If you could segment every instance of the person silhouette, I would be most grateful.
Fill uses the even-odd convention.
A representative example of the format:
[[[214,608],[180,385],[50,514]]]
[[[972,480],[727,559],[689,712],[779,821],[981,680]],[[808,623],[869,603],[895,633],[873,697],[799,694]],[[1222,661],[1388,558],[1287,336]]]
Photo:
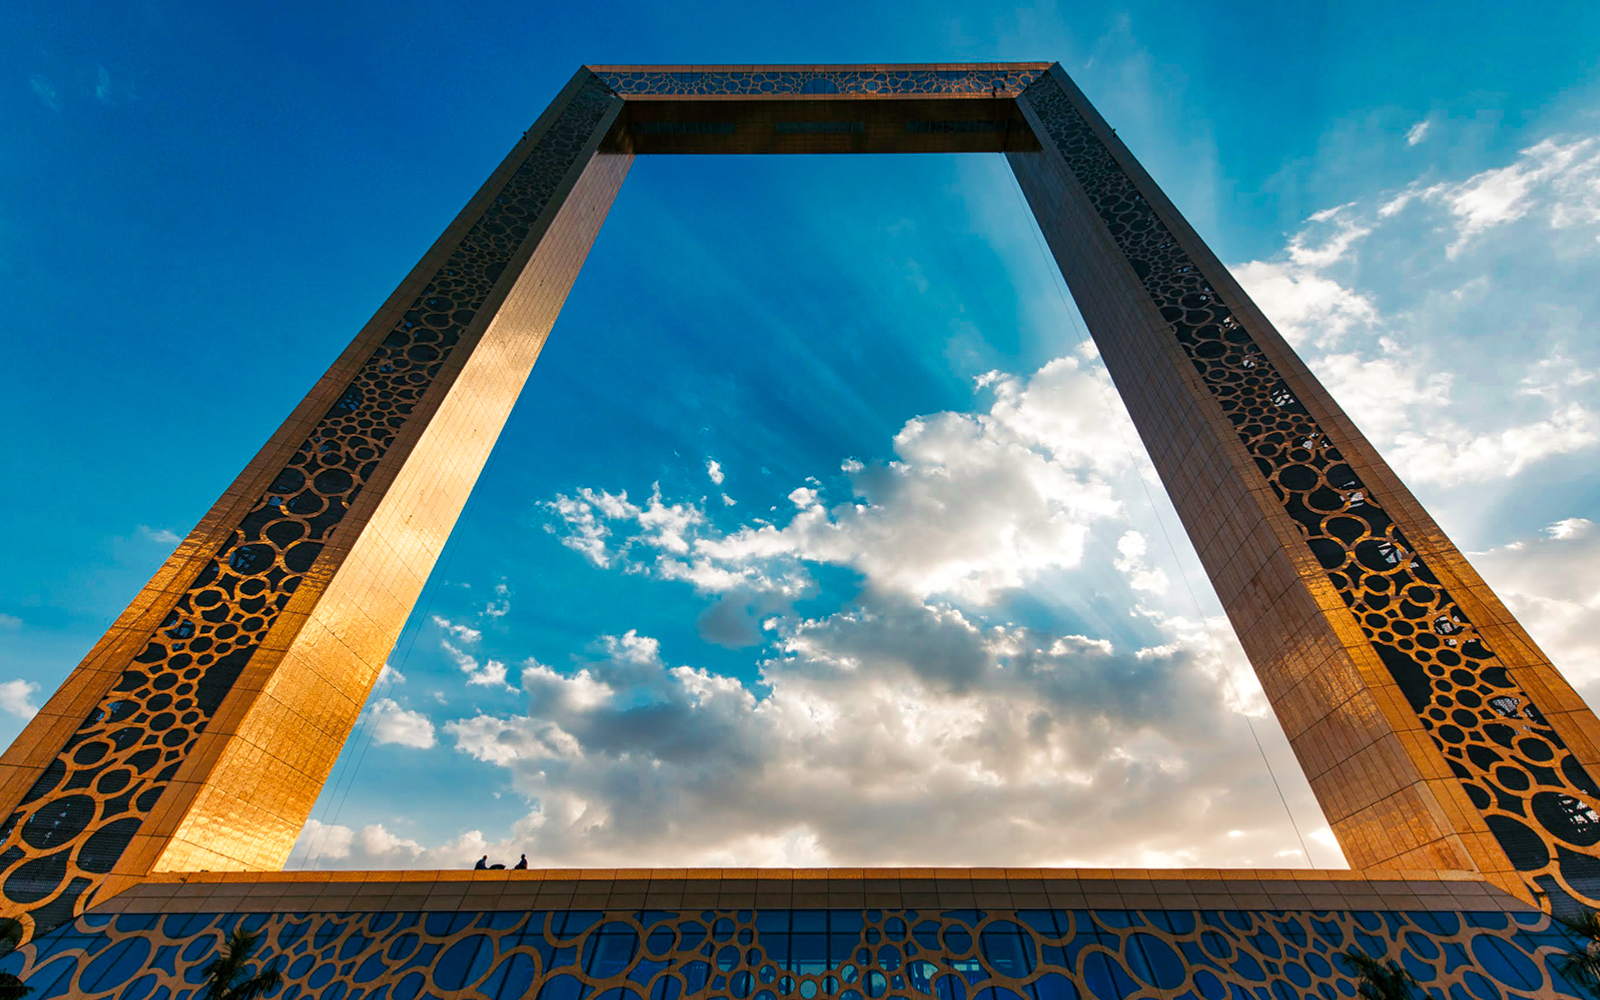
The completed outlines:
[[[519,862],[513,866],[513,870],[526,870],[528,867],[528,862],[525,853],[521,855]]]
[[[487,855],[483,855],[477,862],[474,867],[474,870],[488,870]]]

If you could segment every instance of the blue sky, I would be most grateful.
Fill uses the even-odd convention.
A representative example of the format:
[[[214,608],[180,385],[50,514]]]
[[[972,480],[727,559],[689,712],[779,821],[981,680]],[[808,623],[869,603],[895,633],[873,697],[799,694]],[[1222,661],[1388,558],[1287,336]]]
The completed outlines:
[[[291,864],[410,866],[528,853],[535,863],[885,863],[1286,864],[1342,862],[1290,757],[997,156],[642,159],[636,163],[512,419]],[[0,399],[19,496],[0,561],[0,739],[14,735],[581,63],[1059,60],[1582,690],[1600,680],[1596,458],[1600,427],[1595,269],[1600,260],[1600,11],[1577,3],[1538,18],[1450,5],[1115,5],[865,5],[845,15],[808,8],[395,4],[295,10],[149,3],[133,8],[62,4],[0,14],[0,273],[13,345]]]

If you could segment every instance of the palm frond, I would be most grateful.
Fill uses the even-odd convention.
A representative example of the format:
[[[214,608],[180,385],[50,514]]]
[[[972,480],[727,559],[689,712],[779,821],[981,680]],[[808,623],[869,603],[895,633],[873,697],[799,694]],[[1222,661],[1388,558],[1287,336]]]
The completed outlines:
[[[228,992],[224,1000],[256,1000],[282,983],[282,973],[276,958],[269,966]]]
[[[6,917],[0,917],[0,957],[9,954],[21,945],[24,935],[24,927],[17,919]]]
[[[1413,991],[1421,986],[1411,973],[1394,960],[1381,961],[1355,948],[1349,948],[1339,956],[1349,973],[1358,979],[1357,992],[1365,1000],[1411,1000],[1415,995]]]
[[[227,940],[220,954],[202,969],[205,984],[204,1000],[229,1000],[233,996],[234,982],[243,971],[260,936],[259,932],[250,932],[241,927],[235,929]]]

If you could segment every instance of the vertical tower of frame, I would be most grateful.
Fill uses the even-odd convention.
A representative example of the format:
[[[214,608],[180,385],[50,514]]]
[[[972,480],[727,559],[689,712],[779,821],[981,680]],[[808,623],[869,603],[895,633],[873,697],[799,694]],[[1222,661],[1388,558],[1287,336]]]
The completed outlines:
[[[1349,861],[1359,869],[1474,869],[1508,890],[1559,910],[1600,901],[1600,791],[1593,782],[1600,726],[1584,704],[1057,66],[1032,84],[1019,100],[1044,149],[1007,155],[1187,530]]]
[[[281,868],[458,516],[632,161],[628,153],[597,153],[623,102],[585,69],[576,76],[405,280],[0,760],[0,802],[8,811],[0,836],[0,911],[39,931],[60,924],[102,896],[155,871]]]

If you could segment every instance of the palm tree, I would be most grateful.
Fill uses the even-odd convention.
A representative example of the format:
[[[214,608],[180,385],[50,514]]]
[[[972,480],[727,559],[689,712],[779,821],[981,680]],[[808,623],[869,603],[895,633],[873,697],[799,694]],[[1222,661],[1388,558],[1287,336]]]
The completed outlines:
[[[0,918],[0,959],[10,954],[22,943],[24,928],[20,922],[12,918]],[[34,988],[24,985],[19,977],[10,973],[0,973],[0,1000],[20,1000],[32,992]]]
[[[1358,979],[1357,994],[1365,1000],[1413,1000],[1413,988],[1420,988],[1420,984],[1410,973],[1394,960],[1380,961],[1355,948],[1351,948],[1342,953],[1340,957],[1349,973]]]
[[[246,965],[260,937],[260,933],[239,927],[232,932],[223,949],[203,970],[205,986],[200,1000],[255,1000],[279,985],[283,979],[277,958],[256,974],[242,979]]]
[[[1592,996],[1600,999],[1600,913],[1587,909],[1580,916],[1573,918],[1558,918],[1572,937],[1577,938],[1577,946],[1555,958],[1556,967],[1572,984],[1585,990]]]

